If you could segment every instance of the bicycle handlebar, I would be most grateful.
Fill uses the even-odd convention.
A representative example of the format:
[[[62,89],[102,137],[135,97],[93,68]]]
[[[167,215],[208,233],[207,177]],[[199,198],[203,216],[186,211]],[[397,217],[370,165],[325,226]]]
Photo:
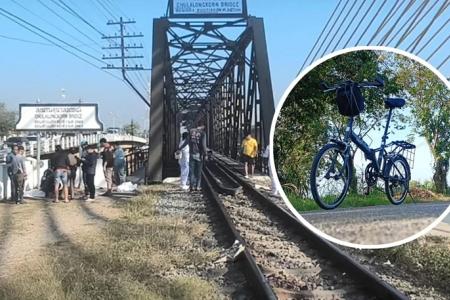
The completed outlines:
[[[320,83],[320,87],[323,92],[327,92],[334,91],[340,88],[351,85],[356,84],[358,87],[363,88],[375,88],[384,87],[384,80],[379,77],[377,77],[374,82],[364,81],[360,82],[356,82],[349,80],[344,81],[332,86],[328,85],[325,81]]]

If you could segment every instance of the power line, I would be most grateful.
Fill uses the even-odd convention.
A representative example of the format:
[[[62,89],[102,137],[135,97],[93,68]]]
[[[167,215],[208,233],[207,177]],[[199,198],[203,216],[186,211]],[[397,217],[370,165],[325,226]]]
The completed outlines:
[[[328,38],[328,37],[331,33],[333,29],[340,17],[339,17],[345,9],[348,4],[349,1],[347,0],[347,1],[344,6],[341,10],[338,17],[335,20],[333,24],[328,31],[324,39],[319,47],[315,53],[313,58],[312,61],[314,61],[325,43]],[[341,3],[340,1],[339,4]]]
[[[377,11],[368,24],[362,34],[358,40],[355,44],[356,47],[360,42],[361,40],[365,35],[369,28],[372,24],[381,11],[385,4],[386,4],[387,0],[384,0],[380,7],[379,7]]]
[[[103,9],[108,14],[111,16],[114,21],[115,17],[108,8],[106,8],[104,4],[99,0],[95,0]]]
[[[351,19],[349,23],[346,28],[345,28],[343,33],[339,39],[338,40],[338,41],[333,49],[333,51],[335,51],[342,39],[347,32],[350,27],[353,23],[357,15],[358,15],[366,1],[367,0],[365,0],[361,2],[361,4]],[[354,8],[352,7],[350,11]],[[355,3],[356,5],[356,0]]]
[[[391,27],[385,34],[381,40],[379,41],[378,45],[382,45],[386,42],[387,38],[391,35],[392,31],[396,28],[397,24],[399,23],[402,18],[412,6],[414,4],[415,0],[410,0],[409,2],[403,10],[403,11]]]
[[[149,79],[144,78],[142,72],[137,71],[139,72],[134,72],[134,76],[146,92],[147,92],[147,88],[146,86]],[[109,13],[117,23],[120,18],[120,11],[117,15],[113,12],[117,10],[111,5],[113,4],[109,1],[105,1],[105,5],[110,5],[108,6],[112,9],[107,11],[109,12]],[[126,29],[126,28],[129,24],[134,30],[138,32],[138,30],[136,26],[134,20],[133,22],[125,24],[123,28]],[[129,48],[125,48],[125,52],[133,53],[133,54],[129,56],[137,56],[135,55],[136,51],[131,52]],[[135,65],[139,65],[138,64],[134,59],[129,59],[130,62]],[[126,16],[123,12],[122,12],[124,16],[128,19],[131,19]],[[114,44],[118,45],[118,42]]]
[[[397,5],[400,2],[396,2],[394,6],[390,9],[388,13],[383,20],[369,41],[368,44],[371,44],[372,42],[381,31],[395,14],[399,7],[401,7],[405,1],[406,0],[403,0],[398,7]]]
[[[79,18],[85,23],[95,30],[97,32],[103,37],[106,35],[99,30],[93,25],[84,18],[67,4],[62,0],[57,0],[64,6],[63,8],[70,13]],[[144,91],[145,89],[145,80],[143,79],[141,74],[139,72],[139,76],[135,76],[138,77],[141,85],[144,86]],[[118,44],[113,40],[115,39],[109,39],[113,41],[114,41],[117,46]],[[134,61],[135,60],[130,60],[133,62],[136,64]],[[54,2],[56,1],[54,0],[50,0]],[[115,18],[115,16],[112,17]]]
[[[394,40],[407,24],[409,23],[408,27],[406,29],[403,34],[399,39],[395,47],[398,47],[409,35],[413,30],[416,24],[417,19],[418,19],[430,1],[431,0],[427,0],[422,3],[418,7],[411,17],[406,21],[388,42],[388,44],[389,44],[394,41]],[[417,24],[421,22],[419,20]],[[413,16],[414,16],[414,18],[410,18]]]
[[[447,8],[449,4],[449,2],[445,1],[438,11],[427,26],[426,27],[419,35],[410,45],[407,50],[407,51],[414,52],[414,51],[419,44],[432,25],[436,20]]]
[[[99,30],[93,25],[84,18],[68,5],[62,0],[59,0],[60,3],[65,6],[70,13],[78,18],[91,28],[102,36],[106,35]]]
[[[406,34],[406,37],[403,37],[402,35],[401,42],[403,42],[405,38],[414,31],[414,30],[424,19],[433,9],[439,2],[441,0],[436,0],[432,6],[421,16],[419,20],[418,20],[414,23],[410,25],[410,27],[409,32],[405,32],[404,35]],[[420,15],[422,12],[421,10]]]
[[[434,40],[434,39],[442,30],[448,24],[450,20],[450,17],[430,38],[421,48],[421,49],[416,52],[416,54],[420,54],[429,43]]]
[[[104,70],[98,66],[84,58],[72,51],[48,38],[40,33],[23,24],[24,23],[28,25],[32,27],[36,27],[34,25],[30,24],[27,22],[5,10],[2,8],[0,8],[0,14],[15,23],[40,37],[54,45],[71,54],[88,64],[106,73],[113,77],[122,81],[123,80],[119,77],[111,73]],[[11,15],[22,21],[23,23],[21,23],[15,19],[8,15]],[[41,29],[36,28],[39,30]]]
[[[448,55],[438,66],[437,68],[439,69],[450,59],[450,55]],[[447,79],[450,81],[450,78]]]
[[[443,47],[443,45],[447,43],[447,42],[450,38],[450,35],[449,35],[429,56],[427,59],[428,62],[438,51],[439,50]]]
[[[103,63],[104,62],[93,56],[79,49],[50,33],[32,24],[12,13],[0,7],[0,15],[1,15],[36,35],[47,41],[53,45],[74,56],[80,60],[96,68],[122,82],[124,82],[123,79],[104,69],[96,65],[90,61],[83,57],[79,55],[75,52],[69,49],[47,37],[44,35],[47,35],[72,48],[90,57]],[[125,85],[131,90],[134,91],[129,85]]]
[[[78,13],[66,3],[62,0],[57,0],[60,2],[59,3],[55,0],[51,0],[51,1],[70,14],[78,18],[86,24],[93,29],[103,37],[105,36],[105,34],[99,30],[93,25]],[[142,78],[141,81],[141,85],[145,86],[145,83]],[[98,44],[100,47],[102,46]]]
[[[55,3],[61,7],[74,16],[80,19],[80,20],[91,28],[98,33],[101,37],[105,37],[106,35],[90,22],[85,18],[83,17],[69,5],[62,0],[58,0],[61,4],[56,3],[55,0],[50,0]],[[118,44],[113,40],[115,39],[109,39],[109,40],[114,42],[117,46]],[[104,15],[107,20],[108,18]],[[99,43],[98,45],[101,47],[101,46]]]
[[[300,71],[303,69],[306,63],[310,57],[313,51],[317,45],[322,36],[329,24],[341,3],[342,1],[343,0],[339,0],[339,1],[333,12],[331,16],[328,20],[325,26],[322,30],[320,34],[315,43],[311,49],[308,55],[300,69]]]
[[[78,32],[94,43],[98,43],[97,41],[93,39],[89,36],[83,32],[71,23],[64,18],[58,13],[50,7],[44,3],[43,4],[42,0],[38,0],[38,2],[46,8],[56,16],[64,22],[70,26]]]
[[[117,67],[113,65],[107,64],[106,69],[120,69],[122,73],[122,76],[125,82],[129,84],[129,85],[144,102],[150,107],[150,103],[147,99],[135,86],[129,79],[126,75],[127,71],[137,71],[144,70],[143,66],[129,67],[125,62],[126,59],[133,58],[135,57],[130,56],[125,55],[125,50],[130,47],[125,45],[125,38],[134,38],[143,37],[143,34],[126,34],[124,30],[124,25],[133,23],[136,21],[124,21],[121,16],[118,22],[108,22],[107,25],[119,25],[120,34],[118,37],[117,35],[108,37],[103,37],[103,39],[120,39],[120,56],[110,57],[104,57],[104,59],[120,59],[121,63],[121,67]],[[143,56],[135,56],[139,58]]]
[[[18,38],[7,36],[0,34],[0,37],[3,38],[11,40],[14,40],[28,43],[41,45],[48,46],[54,46],[54,45],[47,43],[40,42],[36,41],[34,41]]]
[[[75,36],[69,33],[57,26],[50,22],[46,19],[39,15],[34,12],[21,4],[18,1],[14,0],[9,0],[11,1],[29,13],[48,24],[59,31],[77,41],[80,43],[80,46],[84,45],[100,54],[100,52],[99,50],[89,46]]]
[[[344,45],[344,48],[346,48],[350,41],[353,37],[356,32],[359,28],[362,23],[366,18],[366,17],[374,5],[376,0],[373,0],[369,7],[364,14],[357,25],[352,33]]]
[[[125,17],[128,18],[128,16],[123,12],[125,11],[121,10],[119,5],[117,5],[113,4],[113,2],[109,0],[107,0],[107,1],[112,8],[115,9],[121,14]]]
[[[104,62],[96,57],[78,48],[71,44],[70,44],[54,35],[36,26],[17,16],[2,8],[0,8],[0,10],[9,15],[24,23],[33,28],[45,34],[62,43],[78,51],[87,56],[104,64]]]
[[[356,0],[352,5],[343,19],[334,35],[332,37],[330,41],[322,54],[322,56],[324,56],[328,49],[331,45],[334,40],[334,39],[336,36],[337,32],[339,32],[342,26],[345,22],[348,17],[348,16],[353,9],[356,3]],[[347,2],[346,5],[348,2],[347,0]]]

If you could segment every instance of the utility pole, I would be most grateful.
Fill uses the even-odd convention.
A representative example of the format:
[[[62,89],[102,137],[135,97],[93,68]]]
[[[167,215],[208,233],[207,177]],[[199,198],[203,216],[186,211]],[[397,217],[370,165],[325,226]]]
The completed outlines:
[[[116,70],[121,70],[122,76],[125,81],[136,93],[144,102],[150,108],[150,103],[148,99],[140,92],[128,78],[126,72],[129,71],[140,71],[151,70],[143,67],[142,64],[133,66],[129,66],[126,62],[127,59],[139,59],[144,57],[141,55],[126,55],[125,51],[129,49],[142,49],[143,47],[141,43],[138,47],[136,44],[130,45],[131,44],[125,45],[125,38],[141,38],[143,37],[142,33],[136,34],[137,33],[130,34],[125,32],[125,24],[133,24],[137,22],[130,20],[126,21],[125,22],[121,16],[119,22],[109,21],[108,20],[107,25],[119,25],[120,29],[120,35],[108,36],[103,36],[102,39],[114,40],[119,39],[121,44],[107,47],[103,47],[102,49],[113,50],[120,50],[121,55],[111,56],[112,55],[107,56],[103,55],[104,60],[121,60],[121,66],[116,66],[113,64],[107,64],[107,66],[101,68],[105,69]]]

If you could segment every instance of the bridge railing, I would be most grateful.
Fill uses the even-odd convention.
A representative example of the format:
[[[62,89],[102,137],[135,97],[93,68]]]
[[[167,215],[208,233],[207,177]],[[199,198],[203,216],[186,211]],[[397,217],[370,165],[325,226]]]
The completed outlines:
[[[149,154],[148,149],[142,148],[132,151],[125,156],[126,166],[126,175],[129,176],[136,172],[139,169],[145,166],[148,160],[149,156]]]
[[[61,145],[62,148],[67,150],[72,147],[79,147],[81,141],[85,141],[91,145],[97,144],[101,138],[105,138],[109,142],[115,143],[116,142],[129,142],[133,144],[147,144],[147,139],[140,137],[124,134],[83,134],[81,135],[68,136],[64,136],[58,135],[47,138],[43,137],[41,139],[41,154],[46,154],[55,152],[56,145]],[[37,154],[38,146],[36,141],[31,141],[23,145],[26,152],[26,156],[35,157]],[[6,137],[1,137],[1,141],[4,143],[6,141]]]

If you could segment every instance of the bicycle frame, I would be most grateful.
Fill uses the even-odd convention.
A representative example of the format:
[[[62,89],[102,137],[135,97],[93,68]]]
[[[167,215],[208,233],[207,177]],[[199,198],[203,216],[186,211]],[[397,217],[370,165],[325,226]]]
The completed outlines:
[[[384,169],[386,161],[382,159],[385,157],[386,152],[385,150],[388,137],[388,132],[390,123],[392,116],[392,107],[388,113],[387,121],[385,126],[384,133],[381,140],[381,147],[374,149],[370,148],[368,144],[358,135],[354,133],[353,129],[354,117],[350,117],[347,125],[343,142],[349,147],[346,148],[350,149],[349,145],[351,141],[364,153],[365,157],[373,163],[377,173]],[[349,152],[347,149],[347,154],[349,158]],[[379,153],[377,158],[376,155],[377,151]]]

